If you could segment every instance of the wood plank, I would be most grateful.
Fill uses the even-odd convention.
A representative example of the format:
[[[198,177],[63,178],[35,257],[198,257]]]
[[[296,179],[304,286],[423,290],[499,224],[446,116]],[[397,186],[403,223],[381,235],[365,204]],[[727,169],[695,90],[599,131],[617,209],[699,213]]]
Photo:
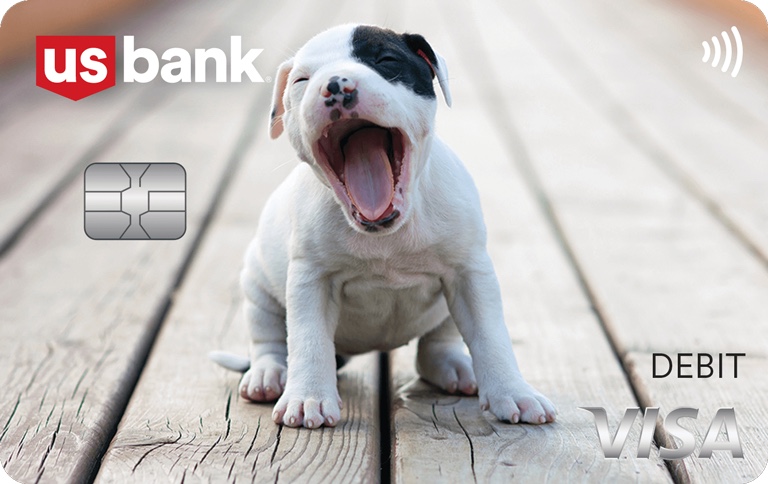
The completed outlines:
[[[768,385],[758,369],[764,365],[768,335],[768,275],[760,262],[693,197],[656,165],[647,152],[628,140],[607,111],[595,108],[586,88],[569,76],[579,76],[580,69],[560,70],[573,65],[573,50],[563,47],[557,26],[528,3],[477,12],[480,19],[506,19],[500,23],[508,32],[523,31],[529,40],[516,58],[526,69],[525,76],[516,75],[514,64],[494,63],[496,79],[505,79],[506,89],[497,92],[499,102],[510,114],[521,137],[528,141],[524,163],[538,195],[550,206],[611,335],[643,405],[662,406],[662,414],[682,405],[700,408],[698,446],[714,412],[721,407],[735,407],[746,458],[732,458],[729,453],[716,452],[711,459],[688,458],[673,464],[677,479],[698,482],[744,482],[760,473],[768,460],[768,433],[763,424],[768,418],[768,405],[759,396],[768,393]],[[652,352],[745,352],[748,356],[740,363],[739,378],[676,380],[653,379],[650,370]],[[567,22],[575,26],[586,20],[574,10]],[[669,446],[669,434],[658,428],[657,439]],[[532,83],[537,92],[546,92],[532,103]],[[669,111],[683,108],[671,104]]]
[[[0,151],[2,158],[3,175],[0,179],[0,254],[10,247],[39,211],[54,201],[71,181],[79,176],[89,163],[104,159],[105,151],[122,137],[141,118],[168,101],[180,91],[159,80],[148,84],[125,84],[119,81],[115,87],[76,102],[34,86],[34,65],[29,65],[17,75],[8,75],[8,85],[2,85],[5,96],[13,98],[12,102],[3,101],[3,112],[7,107],[11,117],[0,125]],[[123,35],[135,35],[137,46],[151,47],[160,53],[170,47],[195,47],[202,43],[210,45],[211,38],[231,14],[232,4],[226,8],[199,1],[186,3],[184,9],[151,8],[144,14],[113,23],[105,34],[117,35],[119,44]],[[177,29],[169,31],[164,26],[170,22],[178,22],[184,25],[201,25],[196,30]]]
[[[12,336],[0,341],[0,379],[5,390],[0,397],[0,419],[4,424],[0,439],[0,458],[9,474],[18,480],[49,482],[87,480],[93,473],[128,400],[169,299],[205,222],[205,216],[218,194],[217,187],[249,141],[254,125],[245,121],[254,102],[266,107],[270,94],[268,85],[220,84],[176,85],[180,93],[134,126],[103,155],[105,160],[178,161],[187,169],[187,234],[179,241],[145,241],[99,242],[88,239],[82,229],[82,185],[79,179],[67,186],[59,200],[42,216],[0,264],[0,325],[11,329]],[[265,9],[245,1],[240,14],[248,16]]]
[[[240,322],[221,318],[222,301],[204,301],[213,312],[204,311],[201,315],[212,317],[218,323],[189,325],[190,312],[180,311],[170,318],[165,335],[184,335],[185,354],[161,344],[147,369],[153,376],[152,384],[143,380],[116,437],[102,463],[97,482],[134,482],[179,481],[193,479],[226,482],[245,479],[254,482],[304,482],[311,476],[312,482],[375,482],[379,475],[378,376],[378,357],[374,353],[354,358],[339,374],[339,390],[344,402],[341,422],[337,427],[312,430],[276,426],[271,419],[272,404],[249,404],[237,395],[238,375],[216,367],[204,357],[212,340],[244,348]],[[216,257],[210,257],[210,268],[215,271],[222,268],[231,276],[231,264],[218,264]],[[201,283],[206,289],[210,287],[201,271],[191,278],[189,287]],[[190,307],[199,306],[201,301],[190,291],[179,302],[188,302]],[[222,287],[225,298],[234,298],[232,285]],[[180,366],[189,371],[187,363],[193,364],[194,372],[178,370]],[[210,290],[205,293],[216,298],[222,294]]]
[[[273,404],[252,404],[237,396],[238,375],[217,367],[204,356],[210,351],[224,349],[247,355],[248,335],[240,310],[241,297],[238,280],[243,255],[267,197],[296,164],[296,158],[285,138],[275,142],[266,138],[268,108],[260,112],[264,121],[256,131],[258,139],[244,157],[247,161],[237,173],[177,296],[115,437],[103,461],[97,480],[101,482],[144,482],[158,480],[180,481],[192,478],[219,482],[247,479],[263,482],[275,480],[301,482],[310,478],[314,482],[375,482],[380,478],[379,377],[378,355],[372,354],[355,358],[339,374],[339,389],[344,405],[340,426],[311,431],[277,426],[271,419]],[[281,47],[270,42],[273,66],[282,60],[278,57],[299,47],[308,35],[338,23],[355,20],[374,22],[383,15],[391,20],[398,5],[380,3],[378,12],[366,12],[350,3],[329,13],[307,3],[285,7],[308,11],[306,25],[279,25]]]
[[[585,98],[612,120],[622,133],[702,202],[768,266],[768,166],[768,112],[765,108],[768,98],[765,78],[768,68],[761,60],[768,56],[768,44],[745,36],[745,64],[736,79],[700,61],[701,41],[719,34],[723,27],[713,31],[715,24],[663,5],[650,5],[646,2],[630,2],[619,7],[606,7],[610,2],[595,0],[576,7],[572,2],[549,3],[543,7],[530,6],[531,14],[546,17],[565,46],[559,51],[558,64],[572,73],[567,76]],[[644,37],[651,33],[661,45],[655,45]],[[537,38],[548,38],[539,30]],[[571,22],[575,15],[584,21]],[[683,53],[691,61],[683,63]]]
[[[423,6],[427,11],[449,11],[423,28],[423,34],[448,61],[454,104],[450,111],[441,103],[438,112],[438,132],[466,163],[480,192],[488,228],[489,248],[501,285],[505,316],[520,365],[527,380],[553,400],[559,411],[557,423],[542,426],[505,424],[479,409],[477,398],[461,398],[440,393],[415,377],[413,346],[392,353],[393,476],[397,482],[545,482],[670,482],[669,475],[659,459],[638,459],[627,452],[619,459],[605,459],[598,443],[591,415],[580,406],[606,406],[612,423],[618,420],[626,407],[637,406],[629,384],[608,343],[598,321],[546,219],[522,176],[515,170],[506,132],[498,123],[496,91],[489,84],[507,85],[494,77],[487,54],[495,46],[506,58],[515,59],[528,47],[516,33],[495,22],[488,21],[468,2]],[[638,436],[636,427],[628,440],[635,443]],[[528,78],[531,89],[538,80]]]

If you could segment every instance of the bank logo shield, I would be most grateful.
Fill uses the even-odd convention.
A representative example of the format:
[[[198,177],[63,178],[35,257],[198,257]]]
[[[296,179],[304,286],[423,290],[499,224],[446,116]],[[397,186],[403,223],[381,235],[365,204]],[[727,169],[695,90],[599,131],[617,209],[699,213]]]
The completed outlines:
[[[36,83],[40,87],[75,101],[79,100],[115,86],[116,76],[116,42],[114,36],[36,36]]]

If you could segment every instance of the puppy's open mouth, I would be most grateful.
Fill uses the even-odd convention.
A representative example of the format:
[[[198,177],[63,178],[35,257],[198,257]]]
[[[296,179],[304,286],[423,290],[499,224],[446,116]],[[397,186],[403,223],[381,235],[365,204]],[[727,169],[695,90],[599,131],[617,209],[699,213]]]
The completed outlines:
[[[365,120],[357,119],[347,119],[334,122],[326,127],[314,147],[315,157],[338,196],[349,205],[354,218],[365,227],[387,226],[399,216],[398,206],[402,204],[404,189],[404,183],[407,178],[408,156],[407,138],[398,128],[386,128]]]

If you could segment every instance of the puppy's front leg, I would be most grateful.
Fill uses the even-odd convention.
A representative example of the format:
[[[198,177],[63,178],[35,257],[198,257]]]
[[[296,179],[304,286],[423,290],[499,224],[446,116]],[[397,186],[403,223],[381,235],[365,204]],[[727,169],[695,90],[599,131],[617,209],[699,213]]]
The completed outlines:
[[[293,427],[317,428],[322,425],[335,426],[340,420],[340,399],[337,388],[334,337],[339,315],[337,295],[333,295],[329,279],[305,259],[296,259],[289,263],[286,292],[287,358],[287,380],[284,392],[275,406],[272,417],[277,422]]]
[[[452,316],[470,351],[478,384],[478,391],[481,407],[490,411],[499,419],[516,423],[520,421],[537,424],[554,421],[556,411],[551,402],[526,382],[520,372],[504,322],[499,285],[489,257],[484,250],[458,272],[452,281],[446,281],[446,296]]]

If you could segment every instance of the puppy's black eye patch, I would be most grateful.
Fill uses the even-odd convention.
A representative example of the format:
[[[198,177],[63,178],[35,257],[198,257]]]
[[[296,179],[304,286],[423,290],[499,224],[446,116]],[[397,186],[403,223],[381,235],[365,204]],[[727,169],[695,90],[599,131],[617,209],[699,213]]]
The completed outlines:
[[[388,82],[404,86],[420,96],[431,98],[435,98],[435,92],[433,86],[433,69],[429,66],[437,63],[427,42],[418,34],[398,34],[390,30],[377,27],[363,25],[355,28],[352,37],[352,56],[375,71]],[[425,62],[425,58],[416,53],[419,50],[423,51],[430,62]]]

